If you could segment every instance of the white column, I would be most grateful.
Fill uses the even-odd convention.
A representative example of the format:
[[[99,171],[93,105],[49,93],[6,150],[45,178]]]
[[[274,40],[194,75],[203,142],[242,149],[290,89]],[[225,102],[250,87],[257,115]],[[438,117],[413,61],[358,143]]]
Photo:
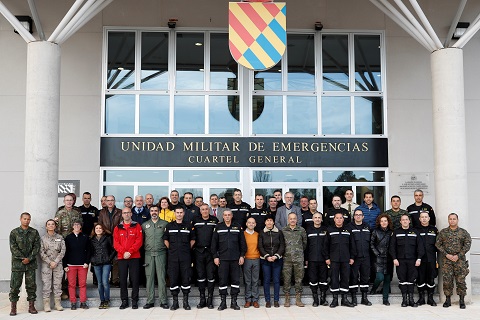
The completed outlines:
[[[448,48],[434,51],[431,56],[432,84],[433,114],[434,146],[435,198],[437,226],[439,230],[448,226],[447,215],[452,212],[458,213],[459,219],[459,225],[464,228],[468,228],[468,210],[466,144],[463,64],[463,50],[455,48]],[[471,302],[471,279],[468,275],[467,280],[468,293],[466,299]],[[443,301],[444,300],[443,285],[439,280],[439,290]]]
[[[60,100],[60,45],[44,41],[28,43],[27,66],[26,105],[25,138],[24,198],[24,210],[32,214],[31,226],[37,229],[42,236],[45,232],[45,223],[47,219],[53,218],[57,207],[57,194],[59,151],[59,122]],[[37,307],[40,307],[42,299],[41,293],[42,283],[37,271]]]

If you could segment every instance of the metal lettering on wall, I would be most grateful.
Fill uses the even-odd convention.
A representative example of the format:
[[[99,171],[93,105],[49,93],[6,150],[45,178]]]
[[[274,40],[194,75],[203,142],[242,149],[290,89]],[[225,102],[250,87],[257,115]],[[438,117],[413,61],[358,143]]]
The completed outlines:
[[[134,167],[277,167],[388,167],[388,143],[387,138],[247,138],[212,138],[190,137],[158,138],[137,138],[103,137],[101,141],[101,166]]]
[[[59,180],[58,183],[57,187],[58,191],[58,196],[59,198],[63,197],[67,194],[69,193],[73,193],[78,197],[80,194],[80,180]]]

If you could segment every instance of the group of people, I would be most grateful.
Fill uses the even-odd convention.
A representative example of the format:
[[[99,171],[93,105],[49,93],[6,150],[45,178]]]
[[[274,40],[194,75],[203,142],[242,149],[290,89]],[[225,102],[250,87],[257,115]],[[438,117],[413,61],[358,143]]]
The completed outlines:
[[[300,207],[294,204],[294,193],[276,190],[266,203],[264,195],[256,194],[254,207],[243,201],[241,189],[234,189],[232,202],[227,205],[226,200],[214,194],[210,196],[210,204],[188,192],[183,195],[183,204],[176,189],[155,204],[152,195],[125,197],[123,209],[116,208],[114,195],[102,197],[102,210],[91,205],[91,193],[82,194],[82,206],[76,207],[74,193],[64,196],[64,204],[46,224],[46,233],[40,238],[38,231],[30,227],[31,215],[25,211],[20,217],[21,226],[11,231],[12,274],[10,287],[11,315],[15,315],[19,291],[24,275],[30,313],[35,313],[37,253],[40,253],[42,276],[44,311],[51,312],[50,297],[53,291],[55,309],[61,311],[61,298],[70,298],[72,311],[77,308],[76,287],[79,287],[80,308],[87,309],[86,280],[90,264],[93,268],[101,302],[99,308],[109,308],[111,283],[120,287],[121,309],[130,307],[127,284],[131,284],[131,308],[138,309],[139,284],[145,282],[147,297],[145,309],[154,308],[155,280],[158,284],[159,304],[161,308],[175,310],[180,308],[179,293],[183,293],[182,308],[189,310],[193,262],[200,298],[197,308],[213,308],[214,285],[217,277],[221,300],[218,310],[227,309],[226,295],[230,294],[230,309],[239,310],[240,277],[242,273],[245,286],[245,307],[260,308],[258,280],[262,279],[266,309],[280,306],[280,284],[283,279],[284,307],[290,307],[291,286],[294,282],[295,304],[302,308],[302,281],[307,280],[313,297],[313,306],[328,305],[333,308],[339,305],[350,307],[357,305],[357,292],[361,293],[361,304],[369,306],[368,294],[375,294],[383,281],[383,305],[389,305],[390,284],[395,266],[402,297],[402,307],[429,304],[435,307],[434,292],[438,266],[437,252],[443,257],[442,264],[445,300],[443,306],[449,308],[455,280],[461,308],[465,308],[464,297],[466,293],[465,277],[469,272],[465,254],[470,250],[471,238],[467,231],[458,226],[458,214],[448,214],[449,227],[437,232],[434,209],[423,201],[423,192],[417,189],[414,194],[415,202],[403,211],[399,195],[391,197],[391,209],[381,213],[371,192],[365,192],[363,204],[353,202],[354,194],[352,189],[345,191],[343,204],[340,195],[333,196],[332,206],[323,214],[317,210],[317,200],[302,196],[299,200]],[[173,301],[170,306],[167,297],[167,276]],[[332,294],[331,303],[326,302],[328,287]],[[418,301],[413,298],[415,284],[418,291]],[[272,281],[274,292],[272,301],[270,287]]]

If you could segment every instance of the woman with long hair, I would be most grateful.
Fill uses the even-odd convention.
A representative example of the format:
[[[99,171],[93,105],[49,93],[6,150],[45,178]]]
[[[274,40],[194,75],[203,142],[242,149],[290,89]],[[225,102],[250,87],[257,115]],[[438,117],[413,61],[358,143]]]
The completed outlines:
[[[160,208],[159,213],[159,218],[168,222],[174,221],[175,219],[175,215],[174,211],[171,210],[171,205],[170,201],[167,197],[163,197],[159,200],[158,207]]]

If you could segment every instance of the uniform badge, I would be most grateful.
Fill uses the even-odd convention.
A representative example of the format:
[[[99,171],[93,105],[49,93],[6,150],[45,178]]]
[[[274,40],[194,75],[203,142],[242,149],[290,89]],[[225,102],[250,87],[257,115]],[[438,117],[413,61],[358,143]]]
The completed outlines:
[[[146,224],[145,228],[148,228],[146,229],[150,228],[150,224]]]

